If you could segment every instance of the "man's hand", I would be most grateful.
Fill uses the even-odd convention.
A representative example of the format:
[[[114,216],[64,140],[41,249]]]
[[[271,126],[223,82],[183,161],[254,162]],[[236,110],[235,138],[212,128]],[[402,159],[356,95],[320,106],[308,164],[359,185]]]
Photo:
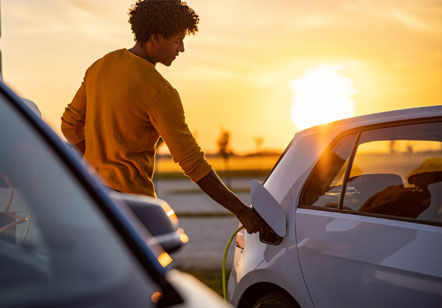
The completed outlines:
[[[244,206],[237,214],[237,217],[248,233],[255,233],[259,231],[259,232],[263,233],[266,229],[266,224],[253,208]]]

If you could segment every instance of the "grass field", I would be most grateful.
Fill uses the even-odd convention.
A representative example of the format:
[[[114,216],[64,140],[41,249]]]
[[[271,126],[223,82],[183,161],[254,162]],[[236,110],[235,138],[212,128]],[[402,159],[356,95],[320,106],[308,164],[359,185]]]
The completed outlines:
[[[279,155],[268,155],[264,156],[245,157],[237,156],[230,157],[227,164],[221,157],[209,158],[207,159],[214,169],[220,176],[241,177],[265,177],[270,171],[278,160]],[[159,179],[175,179],[184,177],[181,169],[179,165],[169,158],[161,158],[156,161],[155,177]]]

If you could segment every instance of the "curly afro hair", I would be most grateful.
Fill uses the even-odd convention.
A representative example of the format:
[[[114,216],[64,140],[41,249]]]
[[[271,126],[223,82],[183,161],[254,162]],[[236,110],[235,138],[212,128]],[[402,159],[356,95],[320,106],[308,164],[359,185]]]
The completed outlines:
[[[158,34],[165,38],[167,38],[181,31],[185,31],[185,34],[193,34],[198,30],[199,16],[186,3],[179,0],[139,0],[129,8],[129,23],[131,24],[131,28],[137,42],[147,42],[152,35]]]

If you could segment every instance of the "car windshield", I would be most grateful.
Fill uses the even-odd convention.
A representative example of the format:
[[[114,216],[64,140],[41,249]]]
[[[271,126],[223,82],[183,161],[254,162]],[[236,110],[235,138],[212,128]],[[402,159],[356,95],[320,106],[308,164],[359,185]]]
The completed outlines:
[[[93,306],[119,306],[144,307],[149,306],[151,294],[157,291],[155,284],[151,282],[123,242],[120,236],[106,219],[88,194],[59,158],[33,128],[12,106],[6,97],[0,94],[0,273],[0,306],[78,306],[88,305]]]

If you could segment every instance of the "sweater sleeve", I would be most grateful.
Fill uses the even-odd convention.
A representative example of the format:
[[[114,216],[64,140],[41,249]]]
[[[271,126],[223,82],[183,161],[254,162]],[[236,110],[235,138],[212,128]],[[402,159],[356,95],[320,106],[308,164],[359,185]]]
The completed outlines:
[[[186,123],[182,104],[177,91],[170,87],[163,87],[156,95],[149,109],[149,117],[154,127],[164,140],[168,147],[172,155],[174,161],[178,163],[184,172],[193,182],[197,182],[209,173],[212,169],[210,165],[205,159],[204,154],[191,133]]]
[[[86,109],[86,92],[85,81],[83,81],[72,101],[65,109],[64,113],[61,119],[61,128],[62,132],[68,141],[73,144],[77,144],[85,140],[84,134],[84,130]]]

